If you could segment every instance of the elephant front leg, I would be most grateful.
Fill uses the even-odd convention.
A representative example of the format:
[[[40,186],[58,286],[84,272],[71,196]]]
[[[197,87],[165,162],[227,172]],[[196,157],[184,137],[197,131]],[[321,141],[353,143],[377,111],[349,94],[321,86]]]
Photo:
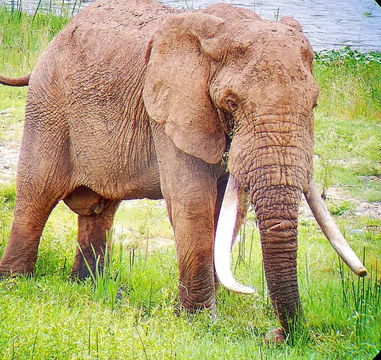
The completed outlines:
[[[219,166],[212,166],[177,149],[169,138],[160,133],[155,144],[158,160],[162,193],[166,201],[169,215],[174,230],[179,270],[179,298],[182,307],[191,312],[206,308],[215,308],[215,291],[213,261],[214,227],[214,221],[217,198],[217,182]]]
[[[181,305],[190,312],[194,312],[201,309],[208,308],[214,309],[215,305],[215,291],[213,261],[213,247],[214,237],[213,202],[211,192],[214,196],[212,188],[210,193],[203,198],[197,197],[192,199],[186,198],[171,198],[167,200],[175,234],[177,255],[179,268],[179,297]]]

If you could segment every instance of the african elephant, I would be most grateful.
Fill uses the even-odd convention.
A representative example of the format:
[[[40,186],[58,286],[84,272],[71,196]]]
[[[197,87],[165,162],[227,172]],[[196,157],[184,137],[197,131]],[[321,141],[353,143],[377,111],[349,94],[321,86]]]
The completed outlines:
[[[47,218],[58,201],[63,200],[78,216],[78,241],[81,251],[77,250],[71,275],[81,278],[89,275],[84,258],[94,270],[96,257],[103,261],[107,231],[111,228],[114,215],[121,200],[142,198],[165,199],[175,235],[179,269],[179,297],[182,306],[189,311],[215,307],[215,289],[214,266],[220,282],[233,291],[251,293],[252,289],[238,284],[231,274],[229,252],[245,208],[242,193],[247,195],[254,207],[261,238],[265,272],[270,296],[283,328],[276,335],[281,339],[292,330],[301,313],[296,270],[297,244],[297,221],[299,202],[304,192],[320,225],[349,266],[360,276],[367,272],[336,228],[317,193],[312,180],[313,130],[313,110],[319,93],[312,74],[313,52],[297,20],[287,17],[277,22],[261,20],[254,12],[220,3],[198,11],[182,11],[171,9],[152,0],[101,0],[83,9],[59,34],[42,55],[32,73],[22,78],[0,78],[1,83],[17,86],[29,85],[24,132],[17,176],[17,194],[12,232],[0,264],[0,273],[30,273],[34,268],[40,236]]]

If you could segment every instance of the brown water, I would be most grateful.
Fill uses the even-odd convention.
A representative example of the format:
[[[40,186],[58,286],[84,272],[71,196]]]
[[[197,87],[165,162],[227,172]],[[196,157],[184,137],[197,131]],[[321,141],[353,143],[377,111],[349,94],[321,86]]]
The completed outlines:
[[[260,1],[252,0],[225,0],[225,2],[254,10],[263,18],[273,20],[285,16],[293,16],[301,23],[306,34],[315,50],[328,49],[339,49],[347,46],[364,51],[381,51],[381,7],[373,0],[264,0]],[[0,4],[15,8],[20,6],[25,11],[34,13],[38,5],[39,10],[61,14],[63,3],[66,13],[71,14],[76,12],[81,7],[86,5],[88,0],[0,0]],[[217,2],[217,0],[162,0],[161,2],[173,7],[189,9],[199,9]]]

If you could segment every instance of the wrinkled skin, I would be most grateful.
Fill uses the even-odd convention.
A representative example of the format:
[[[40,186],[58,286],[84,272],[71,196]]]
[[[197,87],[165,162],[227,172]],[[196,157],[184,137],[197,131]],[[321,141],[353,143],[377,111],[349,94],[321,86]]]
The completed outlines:
[[[89,275],[83,256],[94,270],[95,264],[94,250],[102,264],[107,232],[110,228],[120,200],[143,198],[158,199],[164,196],[175,235],[180,277],[179,294],[181,305],[190,311],[215,307],[215,288],[212,252],[216,223],[226,183],[222,155],[229,147],[228,168],[253,203],[261,235],[264,264],[269,292],[284,331],[290,333],[301,312],[296,273],[297,235],[297,217],[300,198],[311,177],[313,136],[312,112],[319,91],[311,74],[312,50],[298,23],[291,18],[284,18],[279,22],[264,21],[251,11],[220,4],[195,12],[179,12],[149,0],[104,0],[92,4],[80,12],[49,46],[40,59],[30,78],[24,133],[17,177],[17,195],[14,221],[10,238],[0,264],[0,273],[28,273],[34,270],[40,236],[48,216],[58,201],[63,200],[78,216],[78,241],[83,253],[77,251],[72,276],[82,278]]]

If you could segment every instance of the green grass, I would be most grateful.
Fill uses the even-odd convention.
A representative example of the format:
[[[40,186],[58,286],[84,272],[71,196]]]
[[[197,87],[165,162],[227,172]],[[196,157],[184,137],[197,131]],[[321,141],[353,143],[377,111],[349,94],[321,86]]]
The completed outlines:
[[[380,220],[357,219],[337,218],[339,225],[356,251],[361,254],[365,245],[367,250],[366,265],[373,272],[363,283],[341,266],[334,252],[313,221],[303,220],[300,224],[299,276],[301,293],[310,339],[292,347],[285,345],[276,347],[264,344],[264,334],[278,324],[269,302],[263,278],[258,233],[252,215],[247,219],[245,244],[238,247],[233,260],[238,278],[258,289],[258,296],[242,296],[220,289],[217,297],[219,318],[214,321],[206,314],[173,316],[177,301],[177,270],[173,246],[163,250],[153,250],[147,255],[144,249],[115,244],[111,263],[107,271],[94,282],[74,283],[68,279],[75,249],[76,218],[61,204],[51,216],[42,238],[36,273],[32,278],[24,277],[3,280],[0,284],[1,323],[0,328],[0,349],[5,359],[32,357],[43,359],[53,354],[59,359],[82,358],[142,359],[146,358],[209,359],[229,358],[233,359],[260,358],[261,354],[266,359],[303,359],[318,358],[361,359],[375,353],[380,344],[380,284],[375,272],[380,253]],[[2,229],[1,247],[4,246],[10,230],[12,201],[12,191],[2,194],[5,204],[1,209]],[[144,207],[154,209],[155,203],[142,201]],[[130,222],[133,230],[138,231],[141,225]],[[168,226],[168,220],[163,216],[160,221]],[[351,232],[359,228],[362,232]]]
[[[371,275],[359,280],[342,265],[314,221],[301,218],[299,222],[298,270],[300,290],[310,338],[301,335],[294,346],[265,344],[264,337],[267,331],[279,325],[268,298],[263,272],[258,232],[253,215],[249,215],[241,235],[244,241],[236,245],[233,260],[237,277],[244,283],[254,285],[258,290],[258,295],[246,296],[230,293],[224,289],[217,291],[218,319],[213,321],[208,313],[174,315],[177,304],[177,269],[172,232],[164,206],[158,202],[145,200],[123,205],[117,214],[111,258],[105,272],[83,283],[71,282],[69,277],[76,247],[76,216],[60,203],[53,212],[44,230],[34,277],[5,278],[0,283],[0,359],[372,359],[381,347],[381,310],[380,301],[381,263],[381,220],[353,215],[355,200],[380,201],[380,162],[381,66],[377,60],[377,54],[362,56],[347,49],[342,52],[319,53],[314,71],[321,90],[318,107],[316,111],[315,177],[320,184],[329,188],[335,186],[350,198],[336,203],[329,199],[329,206],[339,226],[356,252],[362,255],[365,248],[365,263]],[[34,18],[0,9],[0,74],[19,75],[29,72],[33,67],[39,54],[67,20],[39,14]],[[20,141],[26,90],[0,87],[0,142]],[[0,253],[2,253],[10,232],[15,195],[14,184],[0,184]]]
[[[315,112],[315,161],[315,176],[324,187],[341,186],[353,195],[369,201],[381,201],[381,91],[381,54],[374,53],[364,54],[346,48],[342,51],[321,52],[317,54],[314,70],[314,74],[320,88],[320,94],[317,108]]]
[[[52,16],[37,13],[35,17],[16,11],[11,12],[4,7],[0,7],[0,73],[10,76],[24,75],[31,72],[41,52],[67,22],[69,18]],[[10,91],[8,87],[0,86],[0,112],[4,112],[0,126],[0,140],[10,140],[7,131],[10,127],[21,127],[23,119],[25,101],[25,97],[27,92],[27,88],[15,88]]]

